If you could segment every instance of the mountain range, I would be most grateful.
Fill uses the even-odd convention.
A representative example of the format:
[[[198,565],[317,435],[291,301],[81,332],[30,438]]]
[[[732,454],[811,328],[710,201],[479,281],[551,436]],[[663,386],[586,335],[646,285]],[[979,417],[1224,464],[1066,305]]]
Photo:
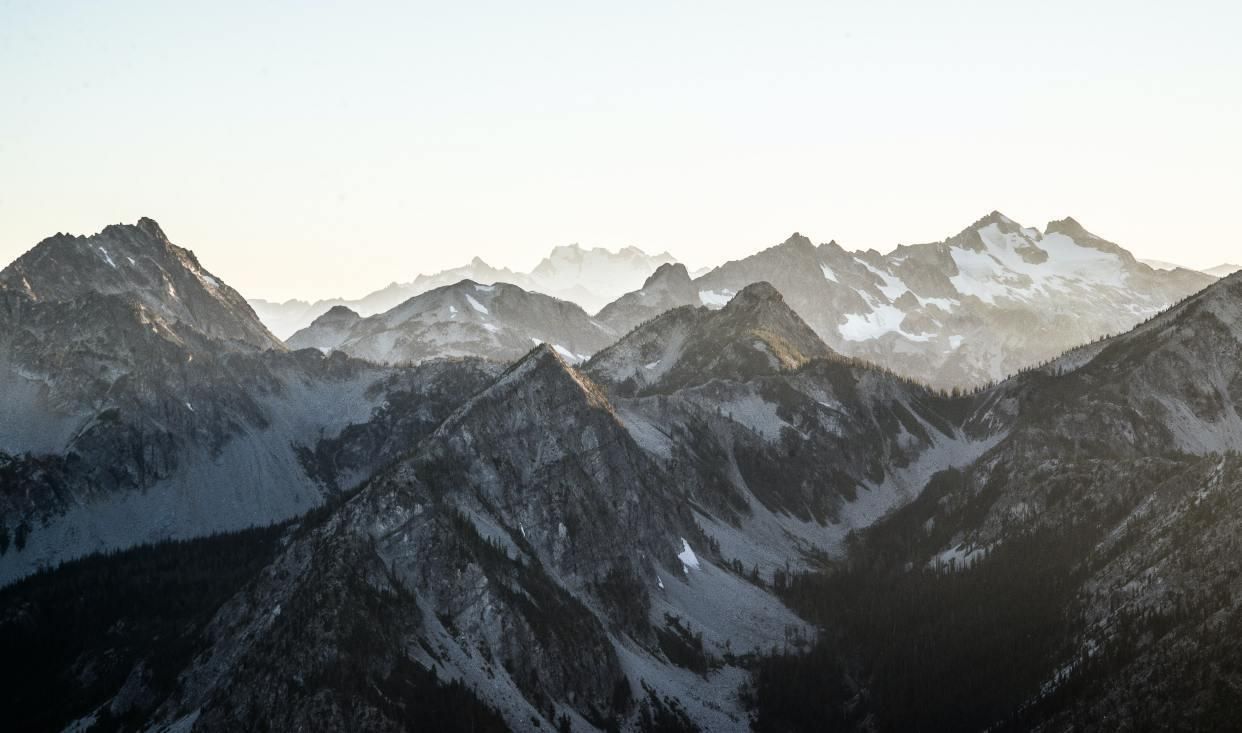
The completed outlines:
[[[701,303],[715,306],[752,281],[770,281],[828,345],[841,354],[862,358],[942,388],[977,385],[1002,379],[1029,365],[1043,362],[1078,344],[1123,331],[1212,282],[1211,276],[1185,270],[1157,271],[1135,260],[1127,251],[1088,232],[1072,218],[1050,223],[1043,231],[1023,226],[994,211],[949,239],[929,244],[903,245],[884,255],[874,251],[848,252],[833,242],[816,246],[800,234],[746,259],[727,263],[693,281]]]
[[[798,237],[695,278],[677,263],[663,263],[593,318],[577,305],[512,284],[456,280],[370,316],[337,307],[285,344],[273,337],[241,298],[148,220],[85,237],[53,236],[0,273],[4,415],[0,437],[0,643],[40,667],[4,670],[5,712],[15,729],[112,729],[797,730],[1005,730],[1227,728],[1242,698],[1237,631],[1242,630],[1242,513],[1242,277],[1156,271],[1068,219],[1035,231],[993,214],[943,242],[858,254]],[[272,527],[54,565],[90,551],[276,523]],[[992,369],[1015,372],[992,385]]]
[[[590,317],[576,304],[506,283],[482,284],[465,280],[452,285],[442,286],[413,297],[389,311],[365,319],[344,306],[336,306],[286,341],[291,348],[316,348],[325,352],[338,351],[375,362],[388,364],[411,363],[448,356],[477,356],[507,362],[523,356],[534,345],[547,342],[570,361],[582,361],[617,337],[613,330]]]
[[[419,294],[465,280],[486,284],[502,282],[574,302],[592,313],[615,298],[638,287],[650,273],[660,265],[675,261],[668,253],[649,255],[636,247],[626,247],[614,252],[603,248],[586,248],[574,244],[556,247],[529,272],[516,272],[507,268],[495,268],[476,256],[469,264],[428,275],[420,274],[412,282],[394,283],[356,300],[331,299],[312,302],[294,299],[278,303],[259,299],[249,301],[264,323],[282,338],[287,338],[336,306],[343,306],[363,316],[383,313]]]
[[[672,308],[689,305],[718,308],[751,282],[771,282],[826,344],[841,354],[865,359],[940,388],[973,387],[998,381],[1032,364],[1041,363],[1076,345],[1124,331],[1213,281],[1215,276],[1183,269],[1159,270],[1135,259],[1128,251],[1087,231],[1072,218],[1050,223],[1043,231],[1019,225],[996,211],[954,236],[935,243],[901,246],[888,253],[847,251],[834,242],[816,246],[800,233],[742,260],[728,262],[693,278],[681,264],[667,262],[649,271],[641,286],[600,308],[593,319],[611,339]],[[497,356],[496,335],[463,326],[458,311],[421,308],[418,320],[407,322],[405,305],[383,312],[385,339],[360,351],[361,333],[349,336],[348,353],[385,362],[434,356],[434,346],[408,353],[388,347],[392,339],[433,344],[439,339],[451,339],[450,353]],[[605,342],[587,337],[589,316],[584,312],[569,321],[554,320],[538,335],[527,328],[505,329],[519,343],[523,336],[553,343],[576,342],[585,350],[572,352],[585,358]],[[291,336],[289,344],[330,350],[346,343],[339,310]],[[489,272],[471,282],[488,286],[507,273]],[[379,319],[358,326],[372,333]]]
[[[45,240],[0,272],[0,383],[6,405],[0,420],[0,511],[9,534],[22,537],[23,551],[0,554],[0,579],[8,580],[74,556],[149,541],[236,529],[295,516],[325,501],[324,481],[308,476],[301,455],[351,424],[363,421],[398,392],[432,389],[434,367],[420,378],[335,354],[328,358],[316,351],[291,352],[263,326],[242,297],[200,265],[192,253],[171,243],[155,222],[145,218],[132,226],[111,226],[90,237],[58,235]],[[443,369],[443,378],[460,383],[494,368],[471,362],[466,369]],[[377,454],[358,468],[363,473],[384,459]]]

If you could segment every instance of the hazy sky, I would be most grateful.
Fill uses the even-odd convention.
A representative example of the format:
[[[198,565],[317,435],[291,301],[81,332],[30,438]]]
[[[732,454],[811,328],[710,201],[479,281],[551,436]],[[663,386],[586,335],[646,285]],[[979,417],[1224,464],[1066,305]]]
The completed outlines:
[[[529,268],[553,245],[569,243],[669,251],[695,267],[740,256],[799,232],[859,249],[942,239],[995,208],[1031,226],[1067,215],[1139,254],[1203,267],[1242,257],[1237,214],[1242,206],[1242,2],[772,2],[344,3],[307,9],[308,2],[0,2],[0,261],[6,263],[50,233],[92,233],[109,223],[151,218],[249,297],[354,295],[481,256],[493,264]]]

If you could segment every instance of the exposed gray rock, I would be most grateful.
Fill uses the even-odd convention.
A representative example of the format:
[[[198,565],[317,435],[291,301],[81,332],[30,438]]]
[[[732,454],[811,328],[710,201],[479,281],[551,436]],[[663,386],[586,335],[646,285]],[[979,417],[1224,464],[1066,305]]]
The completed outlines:
[[[191,537],[287,519],[320,504],[331,491],[350,487],[393,454],[386,448],[337,466],[309,460],[319,442],[384,410],[388,388],[400,389],[399,370],[309,351],[290,352],[267,332],[241,296],[200,266],[193,253],[171,244],[154,222],[144,219],[136,226],[113,226],[92,237],[57,236],[44,241],[0,273],[0,384],[6,408],[0,414],[0,530],[24,533],[24,546],[0,554],[0,584],[83,554],[169,538]],[[472,392],[448,394],[432,389],[423,421],[435,424]],[[419,374],[460,386],[480,371],[472,368],[448,373],[425,370]]]

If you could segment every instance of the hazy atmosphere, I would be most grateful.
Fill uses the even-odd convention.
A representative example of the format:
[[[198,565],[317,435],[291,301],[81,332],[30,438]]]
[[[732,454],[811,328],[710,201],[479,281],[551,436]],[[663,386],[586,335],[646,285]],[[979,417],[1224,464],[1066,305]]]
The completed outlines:
[[[1237,258],[1242,242],[1231,217],[1242,194],[1242,45],[1236,41],[1242,12],[1232,1],[1136,6],[1132,3],[778,3],[631,3],[624,6],[575,3],[367,3],[308,8],[304,3],[211,3],[190,11],[172,3],[1,2],[0,12],[0,257],[5,263],[56,231],[84,234],[149,215],[248,296],[265,298],[355,296],[480,256],[493,265],[528,269],[554,245],[637,246],[651,253],[667,251],[693,267],[716,264],[778,242],[795,230],[857,250],[940,239],[995,208],[1032,227],[1071,214],[1093,231],[1143,256],[1204,268]]]
[[[67,733],[825,733],[1065,733],[1242,730],[1242,239],[1234,218],[1242,197],[1242,7],[1236,2],[1146,6],[1117,2],[482,3],[0,2],[0,660],[0,731]]]

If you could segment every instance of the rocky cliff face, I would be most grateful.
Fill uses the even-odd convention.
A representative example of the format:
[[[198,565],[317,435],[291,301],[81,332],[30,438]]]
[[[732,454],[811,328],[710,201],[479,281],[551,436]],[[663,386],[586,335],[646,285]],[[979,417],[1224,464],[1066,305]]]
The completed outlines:
[[[679,699],[692,716],[717,729],[744,729],[746,720],[737,704],[720,700],[713,686],[734,683],[740,672],[724,654],[762,648],[795,620],[767,592],[726,571],[663,468],[632,439],[603,391],[542,345],[451,415],[411,456],[378,474],[359,495],[314,531],[293,543],[259,579],[222,608],[211,628],[211,650],[185,672],[179,696],[163,705],[157,718],[170,722],[190,716],[201,729],[231,728],[257,708],[270,721],[337,720],[381,729],[399,724],[368,692],[353,701],[338,684],[316,684],[316,702],[308,708],[299,689],[275,683],[292,674],[308,682],[361,674],[362,689],[384,684],[401,665],[435,666],[442,674],[466,680],[516,728],[567,720],[576,728],[601,728],[637,717],[639,701],[651,708],[645,687]],[[354,628],[366,631],[362,640],[344,632]]]
[[[10,296],[23,297],[36,304],[68,303],[85,298],[115,297],[131,305],[160,326],[171,329],[178,324],[233,348],[284,349],[258,320],[244,298],[201,266],[192,252],[172,244],[156,222],[143,217],[136,225],[113,225],[90,237],[59,234],[42,242],[0,272],[0,289]]]
[[[395,371],[343,357],[288,351],[266,331],[240,296],[204,269],[190,251],[171,244],[154,222],[145,219],[133,227],[114,226],[93,237],[56,236],[43,242],[0,273],[0,384],[6,408],[0,416],[0,530],[23,539],[22,546],[0,554],[0,583],[82,554],[171,537],[186,537],[262,524],[300,514],[322,502],[331,487],[361,479],[357,472],[308,474],[304,454],[353,423],[367,422],[384,404]]]

